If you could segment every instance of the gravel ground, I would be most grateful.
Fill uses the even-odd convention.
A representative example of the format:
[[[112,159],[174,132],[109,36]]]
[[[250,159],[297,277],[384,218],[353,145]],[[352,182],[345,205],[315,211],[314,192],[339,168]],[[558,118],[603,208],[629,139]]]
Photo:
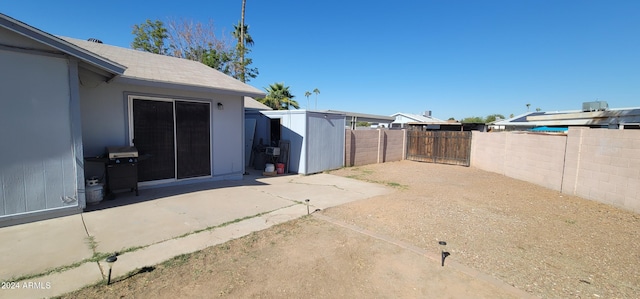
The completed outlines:
[[[398,239],[429,250],[438,251],[437,241],[446,240],[451,259],[491,275],[516,287],[543,298],[640,298],[640,215],[635,213],[592,201],[564,194],[529,183],[473,168],[405,161],[339,169],[330,173],[396,187],[396,193],[352,203],[323,211],[325,215]]]

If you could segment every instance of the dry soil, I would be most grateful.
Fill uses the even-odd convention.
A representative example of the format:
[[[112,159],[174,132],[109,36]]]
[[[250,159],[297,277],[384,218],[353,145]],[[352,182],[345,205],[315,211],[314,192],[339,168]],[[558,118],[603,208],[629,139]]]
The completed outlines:
[[[121,278],[109,286],[99,285],[86,288],[65,296],[71,298],[202,298],[222,297],[243,298],[505,298],[521,297],[504,285],[512,285],[524,294],[547,298],[640,298],[640,215],[596,202],[567,195],[538,186],[473,168],[403,161],[340,169],[330,173],[386,185],[396,190],[390,194],[359,201],[318,212],[325,216],[385,237],[381,239],[314,217],[305,217],[189,255],[182,256]],[[486,274],[490,279],[477,279],[450,267],[442,267],[432,255],[443,249],[437,241],[447,241],[446,250],[452,254],[446,260]],[[492,279],[506,284],[491,283]]]

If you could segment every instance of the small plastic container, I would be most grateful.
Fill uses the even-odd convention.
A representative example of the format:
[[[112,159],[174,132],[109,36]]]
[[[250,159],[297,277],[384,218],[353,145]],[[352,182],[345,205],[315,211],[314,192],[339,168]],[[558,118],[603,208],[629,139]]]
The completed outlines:
[[[278,163],[276,164],[277,174],[284,174],[285,164],[283,163]]]
[[[97,183],[94,185],[88,186],[85,188],[86,202],[88,204],[92,205],[100,203],[103,199],[103,184],[99,183]]]
[[[274,164],[268,163],[267,163],[265,168],[265,172],[273,172],[275,171],[275,167]]]

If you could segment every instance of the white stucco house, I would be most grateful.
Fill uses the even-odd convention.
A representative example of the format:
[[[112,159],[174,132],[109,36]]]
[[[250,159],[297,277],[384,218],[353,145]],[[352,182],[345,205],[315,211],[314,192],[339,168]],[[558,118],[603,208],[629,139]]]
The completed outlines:
[[[391,115],[394,120],[389,125],[389,127],[396,128],[405,128],[407,124],[413,123],[430,124],[446,123],[447,122],[437,118],[431,116],[431,111],[427,111],[422,115],[407,113],[403,113],[399,112]]]
[[[140,154],[149,157],[138,165],[139,184],[144,188],[162,184],[178,184],[186,181],[240,179],[244,171],[244,97],[263,97],[264,92],[197,62],[76,39],[57,37],[0,13],[0,139],[0,226],[82,212],[85,207],[84,178],[102,170],[87,164],[85,158],[103,155],[107,146],[136,146]]]

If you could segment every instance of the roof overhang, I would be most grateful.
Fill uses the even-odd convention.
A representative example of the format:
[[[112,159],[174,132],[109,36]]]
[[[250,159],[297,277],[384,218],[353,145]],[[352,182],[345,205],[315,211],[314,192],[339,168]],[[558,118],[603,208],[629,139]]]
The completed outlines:
[[[262,114],[266,116],[271,118],[275,117],[279,117],[284,115],[299,114],[304,114],[325,115],[330,115],[336,117],[345,117],[344,113],[324,111],[315,111],[300,109],[296,110],[276,110],[258,111]]]
[[[77,58],[83,62],[108,72],[114,76],[123,74],[126,68],[126,67],[106,59],[96,54],[76,46],[57,37],[5,15],[0,12],[0,26],[28,38],[68,55]],[[28,50],[32,49],[24,49]]]
[[[256,98],[265,97],[264,93],[259,92],[241,91],[233,89],[215,88],[197,85],[191,85],[180,83],[176,83],[161,81],[154,81],[124,76],[120,76],[114,80],[114,82],[126,84],[159,88],[163,88],[180,90],[196,92],[211,93],[239,96],[246,96]]]

